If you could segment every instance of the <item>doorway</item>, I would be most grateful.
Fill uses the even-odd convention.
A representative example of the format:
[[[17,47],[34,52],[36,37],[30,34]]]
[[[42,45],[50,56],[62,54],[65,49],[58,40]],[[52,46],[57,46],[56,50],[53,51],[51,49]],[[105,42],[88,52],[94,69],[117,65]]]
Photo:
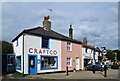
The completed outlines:
[[[33,74],[37,74],[37,56],[35,55],[29,55],[28,62],[28,71],[30,75]]]
[[[80,62],[79,57],[77,57],[76,60],[76,70],[79,70],[80,69],[80,65],[79,60]]]

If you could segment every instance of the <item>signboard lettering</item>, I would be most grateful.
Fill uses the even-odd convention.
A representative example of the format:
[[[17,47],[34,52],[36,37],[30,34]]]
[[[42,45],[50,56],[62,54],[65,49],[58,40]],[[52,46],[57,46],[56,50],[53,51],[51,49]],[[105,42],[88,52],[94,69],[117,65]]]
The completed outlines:
[[[45,54],[56,55],[57,53],[57,51],[55,50],[41,49],[39,49],[39,50],[35,48],[29,48],[29,53],[41,54]]]

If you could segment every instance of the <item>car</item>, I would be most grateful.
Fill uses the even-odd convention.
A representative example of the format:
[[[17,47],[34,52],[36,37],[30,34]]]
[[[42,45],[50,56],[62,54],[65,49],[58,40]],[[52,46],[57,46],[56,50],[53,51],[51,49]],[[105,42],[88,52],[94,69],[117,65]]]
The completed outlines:
[[[104,69],[104,65],[102,63],[98,62],[96,62],[95,65],[95,71],[103,71]],[[91,63],[89,64],[87,64],[85,68],[87,70],[93,70],[93,64]]]

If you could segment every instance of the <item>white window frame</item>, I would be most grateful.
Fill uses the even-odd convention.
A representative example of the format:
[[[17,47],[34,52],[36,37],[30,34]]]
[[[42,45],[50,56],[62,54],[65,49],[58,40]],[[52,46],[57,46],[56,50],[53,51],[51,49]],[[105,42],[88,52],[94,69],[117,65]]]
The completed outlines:
[[[66,47],[67,51],[72,51],[72,43],[71,42],[67,42]]]
[[[72,66],[72,58],[68,57],[67,57],[66,61],[66,65],[69,67]],[[68,64],[69,61],[69,66]],[[68,60],[69,59],[71,60]]]

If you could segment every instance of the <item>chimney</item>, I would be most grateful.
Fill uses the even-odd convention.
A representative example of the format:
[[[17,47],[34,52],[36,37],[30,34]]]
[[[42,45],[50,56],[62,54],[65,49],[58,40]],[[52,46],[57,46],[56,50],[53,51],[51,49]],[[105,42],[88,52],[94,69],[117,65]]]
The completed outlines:
[[[83,38],[83,44],[87,44],[87,38]]]
[[[69,36],[72,40],[73,38],[73,32],[72,25],[70,24],[69,32]]]
[[[43,27],[46,31],[50,31],[51,29],[51,21],[48,19],[50,19],[49,15],[47,16],[45,16],[44,19],[43,23]]]

